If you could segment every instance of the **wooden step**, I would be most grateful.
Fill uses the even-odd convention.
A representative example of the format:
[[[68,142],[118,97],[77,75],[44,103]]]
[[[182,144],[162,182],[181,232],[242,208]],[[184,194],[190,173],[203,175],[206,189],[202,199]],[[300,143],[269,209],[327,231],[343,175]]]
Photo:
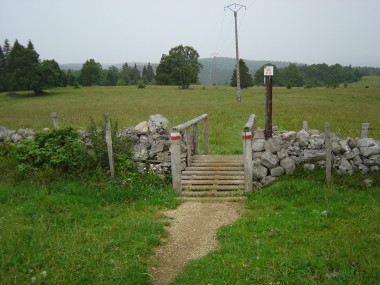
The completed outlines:
[[[205,195],[209,192],[209,196],[214,196],[218,193],[223,193],[223,195],[228,195],[228,193],[242,193],[238,191],[243,191],[244,187],[244,169],[242,155],[219,155],[215,156],[211,155],[199,155],[192,157],[191,165],[182,172],[182,183],[183,195]]]

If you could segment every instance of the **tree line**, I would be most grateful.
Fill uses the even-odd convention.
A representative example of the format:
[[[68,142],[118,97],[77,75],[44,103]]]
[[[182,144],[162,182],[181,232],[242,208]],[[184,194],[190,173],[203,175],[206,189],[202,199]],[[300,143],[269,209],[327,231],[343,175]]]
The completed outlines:
[[[254,77],[250,74],[247,66],[242,59],[239,63],[241,83],[241,88],[247,88],[256,85],[264,85],[264,67],[271,64],[274,68],[273,83],[274,86],[286,86],[287,88],[296,87],[303,87],[307,88],[318,87],[338,88],[340,84],[346,84],[359,81],[365,73],[365,69],[360,67],[344,66],[339,64],[331,65],[324,64],[301,65],[297,65],[294,63],[289,64],[287,67],[279,68],[276,65],[269,63],[262,66],[255,72]],[[236,69],[235,67],[231,78],[230,85],[236,87]]]
[[[36,94],[42,94],[44,89],[68,86],[105,86],[128,85],[138,85],[145,88],[145,84],[170,85],[176,85],[184,89],[189,88],[190,84],[199,83],[199,72],[203,67],[199,60],[199,54],[193,47],[180,45],[171,49],[168,54],[163,54],[155,73],[151,64],[144,65],[141,72],[136,65],[130,66],[125,62],[119,70],[115,65],[103,70],[100,63],[92,59],[87,60],[78,71],[67,70],[63,72],[55,60],[41,60],[30,40],[25,47],[17,41],[11,46],[7,39],[2,47],[0,44],[0,92],[7,91],[17,91],[32,90]],[[279,68],[275,65],[270,63],[262,65],[252,77],[244,60],[240,60],[239,67],[241,82],[241,89],[256,85],[264,85],[264,79],[263,70],[266,65],[274,65],[273,85],[290,87],[318,87],[323,86],[335,88],[342,84],[346,84],[358,81],[364,75],[380,74],[380,68],[343,66],[339,64],[331,65],[324,64],[299,65],[292,63],[287,66]],[[236,86],[236,67],[231,74],[230,86]]]

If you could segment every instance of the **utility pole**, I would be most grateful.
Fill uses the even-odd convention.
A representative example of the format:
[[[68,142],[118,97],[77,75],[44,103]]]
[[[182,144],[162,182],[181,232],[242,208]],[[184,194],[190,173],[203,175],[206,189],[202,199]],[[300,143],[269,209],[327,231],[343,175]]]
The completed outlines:
[[[213,75],[214,79],[214,86],[217,86],[217,78],[216,63],[216,56],[218,55],[217,53],[214,53],[210,55],[214,57],[214,77]]]
[[[233,12],[234,12],[235,24],[235,31],[236,51],[236,81],[237,85],[236,86],[237,98],[237,102],[240,103],[241,101],[240,90],[241,92],[240,81],[240,76],[239,59],[238,40],[237,20],[237,13],[241,8],[245,8],[246,10],[246,6],[235,3],[224,7],[225,11],[226,9],[227,8]]]

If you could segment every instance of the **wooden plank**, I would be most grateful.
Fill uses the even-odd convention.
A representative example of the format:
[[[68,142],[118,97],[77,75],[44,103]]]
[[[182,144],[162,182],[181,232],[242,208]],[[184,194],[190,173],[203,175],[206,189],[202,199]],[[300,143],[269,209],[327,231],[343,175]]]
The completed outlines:
[[[211,180],[215,179],[220,180],[244,180],[244,175],[182,175],[182,180],[189,180],[193,179],[206,180]]]
[[[192,179],[194,180],[184,180],[182,181],[182,185],[223,185],[244,185],[243,181],[239,179],[235,180],[196,180]]]
[[[192,171],[186,170],[182,172],[182,175],[244,175],[244,171],[233,171],[235,172],[227,171],[201,171],[203,172],[196,171]]]
[[[181,188],[184,190],[242,190],[244,189],[244,185],[243,184],[239,186],[241,187],[237,187],[234,185],[219,185],[221,186],[215,185],[199,185],[195,186],[191,185],[185,185]]]
[[[243,166],[233,167],[215,166],[211,167],[204,168],[200,167],[190,167],[186,168],[186,170],[193,171],[236,171],[234,170],[240,171],[244,171],[244,167]]]

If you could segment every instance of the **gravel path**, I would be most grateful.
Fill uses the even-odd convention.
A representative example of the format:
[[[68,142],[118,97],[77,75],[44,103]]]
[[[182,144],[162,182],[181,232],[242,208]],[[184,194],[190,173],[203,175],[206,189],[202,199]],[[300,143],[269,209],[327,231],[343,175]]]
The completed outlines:
[[[158,248],[153,258],[157,262],[157,266],[150,270],[154,285],[165,285],[182,269],[189,260],[202,257],[206,255],[217,247],[216,233],[218,228],[224,225],[232,223],[238,219],[238,212],[242,207],[242,203],[236,202],[209,201],[187,201],[180,205],[177,209],[166,211],[164,214],[171,219],[171,224],[167,228],[169,235],[167,242]]]

